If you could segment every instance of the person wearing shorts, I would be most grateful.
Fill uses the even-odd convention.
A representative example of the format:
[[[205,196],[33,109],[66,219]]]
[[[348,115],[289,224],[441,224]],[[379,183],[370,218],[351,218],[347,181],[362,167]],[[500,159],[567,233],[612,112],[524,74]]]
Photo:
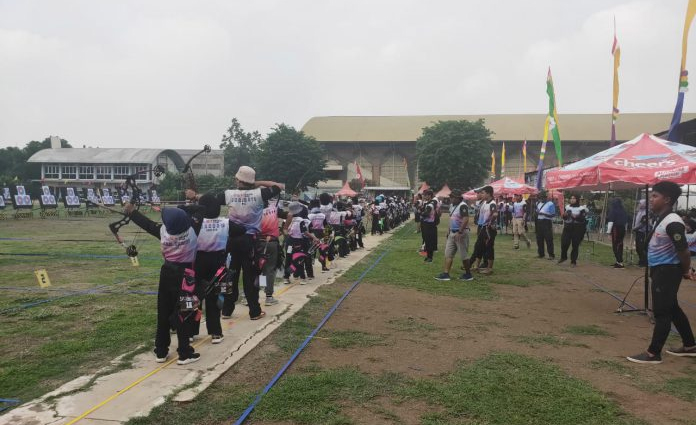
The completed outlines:
[[[470,269],[470,263],[468,254],[469,238],[469,229],[468,225],[469,217],[469,207],[464,201],[460,190],[453,190],[450,195],[450,200],[453,207],[450,211],[450,225],[445,248],[445,256],[444,271],[434,278],[443,282],[451,280],[449,273],[456,253],[459,252],[465,271],[459,278],[470,282],[473,278]]]

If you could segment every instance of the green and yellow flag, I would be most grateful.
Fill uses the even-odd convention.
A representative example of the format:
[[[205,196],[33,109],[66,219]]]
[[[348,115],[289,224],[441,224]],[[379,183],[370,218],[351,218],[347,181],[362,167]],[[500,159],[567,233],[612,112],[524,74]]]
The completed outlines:
[[[551,133],[553,139],[558,160],[558,166],[562,167],[563,163],[561,142],[556,110],[555,94],[551,72],[549,67],[547,78],[547,93],[549,97],[548,129]]]

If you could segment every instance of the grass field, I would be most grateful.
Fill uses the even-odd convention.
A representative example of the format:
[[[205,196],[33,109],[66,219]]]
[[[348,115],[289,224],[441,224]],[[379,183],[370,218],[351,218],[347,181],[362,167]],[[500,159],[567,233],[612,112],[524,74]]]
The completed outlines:
[[[447,424],[637,424],[642,422],[625,413],[617,404],[585,382],[569,375],[548,361],[513,352],[494,352],[470,363],[463,361],[451,372],[429,378],[415,379],[400,373],[368,373],[356,367],[327,368],[319,363],[294,367],[257,406],[248,423],[253,424],[279,423],[316,424],[394,423]],[[438,296],[444,295],[469,300],[491,300],[497,297],[496,285],[514,285],[523,287],[550,284],[543,276],[555,269],[553,262],[539,262],[539,279],[514,279],[525,266],[525,260],[506,255],[497,260],[495,275],[458,285],[432,279],[441,265],[423,266],[414,251],[420,237],[414,233],[414,226],[409,223],[379,249],[351,269],[334,284],[320,289],[319,294],[303,310],[280,327],[253,353],[231,369],[193,403],[184,405],[169,401],[155,409],[149,416],[128,421],[128,425],[181,424],[221,424],[233,422],[289,355],[311,331],[335,300],[384,250],[389,251],[378,267],[365,277],[362,284],[388,285]],[[338,354],[345,350],[386,347],[394,344],[394,334],[417,340],[425,339],[439,328],[425,319],[414,317],[385,319],[391,334],[351,331],[321,330],[318,340],[327,340],[330,348]],[[568,335],[607,335],[596,324],[567,328]],[[428,413],[420,415],[413,421],[403,422],[403,415],[396,413],[412,404],[422,406]],[[565,337],[544,336],[527,342],[546,344],[578,344]],[[501,243],[501,251],[508,252],[512,249]],[[366,356],[362,363],[377,361]],[[594,256],[587,254],[585,260],[594,261]],[[596,247],[595,255],[606,250]]]
[[[0,313],[3,322],[0,333],[5,345],[5,354],[0,361],[0,398],[15,398],[26,401],[43,394],[78,376],[101,368],[118,355],[131,352],[140,346],[151,345],[155,320],[155,296],[148,293],[157,290],[157,280],[161,259],[158,240],[144,233],[138,233],[135,225],[124,226],[121,232],[128,243],[134,241],[140,252],[140,267],[133,267],[121,246],[116,243],[107,226],[119,216],[62,218],[0,221]],[[38,269],[46,269],[52,285],[48,288],[40,289],[34,271]],[[13,238],[30,240],[7,240]]]
[[[116,216],[97,218],[0,221],[0,238],[25,238],[31,240],[0,240],[0,310],[4,320],[0,333],[8,348],[0,363],[0,398],[19,398],[23,402],[49,391],[78,376],[103,368],[117,355],[131,353],[110,368],[126,368],[133,353],[151,349],[155,318],[155,297],[148,292],[155,291],[160,261],[158,241],[142,232],[135,238],[140,252],[140,268],[133,267],[106,227]],[[546,359],[520,351],[494,351],[468,362],[463,360],[446,373],[416,378],[400,372],[372,373],[357,367],[330,367],[313,362],[291,369],[255,410],[249,423],[362,424],[355,417],[373,416],[371,423],[402,423],[403,412],[413,405],[421,408],[413,424],[497,424],[520,423],[557,424],[610,424],[641,423],[605,394]],[[514,256],[507,236],[500,235],[494,274],[461,285],[433,280],[442,265],[442,254],[437,252],[434,265],[424,266],[415,251],[420,239],[411,222],[331,285],[320,288],[316,297],[189,405],[167,401],[148,416],[131,420],[130,425],[161,424],[229,423],[235,419],[310,332],[340,295],[382,252],[387,251],[379,266],[365,276],[362,284],[421,293],[425,295],[486,303],[500,299],[503,288],[535,288],[553,284],[557,266],[551,261],[536,261],[530,271],[530,253]],[[416,315],[385,317],[385,330],[325,329],[316,336],[336,352],[388,349],[400,338],[418,341],[448,329]],[[586,322],[569,325],[557,333],[531,333],[507,336],[517,347],[587,348],[586,338],[613,338],[612,333],[587,318]],[[694,378],[673,376],[662,383],[664,391],[686,401],[694,400]],[[583,244],[579,261],[608,265],[614,263],[609,246]],[[625,375],[633,371],[622,363],[600,359],[586,363],[594,370]],[[485,317],[470,326],[482,335],[501,325],[493,318]],[[33,271],[45,267],[53,283],[50,288],[40,289]],[[128,242],[137,235],[132,224],[124,234]],[[362,360],[366,365],[377,360],[368,355]],[[441,248],[446,220],[440,227]],[[95,240],[79,243],[64,239]]]

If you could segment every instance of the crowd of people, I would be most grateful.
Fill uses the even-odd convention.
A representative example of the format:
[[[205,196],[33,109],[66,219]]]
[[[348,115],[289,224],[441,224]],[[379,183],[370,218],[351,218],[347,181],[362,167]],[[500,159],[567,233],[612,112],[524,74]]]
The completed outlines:
[[[419,250],[426,264],[431,263],[438,248],[438,232],[443,206],[429,189],[418,195],[412,205],[402,198],[379,195],[370,203],[360,199],[338,200],[326,192],[306,203],[296,197],[286,206],[280,202],[284,184],[270,181],[256,181],[254,169],[242,165],[236,175],[237,187],[220,193],[186,194],[191,203],[175,208],[162,208],[162,223],[154,222],[129,204],[123,209],[133,222],[160,240],[164,262],[160,272],[155,343],[156,362],[168,360],[171,333],[177,333],[179,365],[197,361],[200,356],[191,346],[192,338],[198,334],[202,310],[206,317],[205,326],[213,344],[223,341],[222,319],[230,318],[240,298],[248,307],[250,320],[264,318],[259,292],[265,292],[265,307],[279,303],[274,297],[276,270],[282,270],[286,285],[293,279],[303,285],[314,278],[314,263],[318,260],[322,272],[328,271],[330,262],[362,247],[368,221],[371,234],[381,234],[407,221],[412,210],[423,242]],[[518,250],[523,240],[529,250],[533,242],[527,237],[529,223],[534,223],[538,258],[556,260],[552,224],[558,215],[563,223],[559,263],[569,260],[572,268],[577,265],[579,249],[586,233],[588,209],[576,194],[571,194],[563,211],[542,191],[532,200],[518,195],[508,201],[497,200],[491,185],[476,190],[477,201],[467,203],[461,190],[452,190],[449,196],[449,219],[445,242],[443,270],[434,279],[449,282],[456,255],[461,259],[461,280],[472,281],[476,272],[485,276],[493,273],[498,232],[512,229],[512,248]],[[640,202],[632,222],[639,262],[650,267],[655,325],[652,341],[647,351],[627,359],[639,363],[658,363],[672,322],[682,337],[682,347],[666,351],[677,356],[696,356],[696,343],[688,320],[676,301],[680,280],[694,278],[689,256],[696,251],[696,220],[672,210],[681,192],[678,185],[664,181],[653,188],[650,205],[653,222],[644,201]],[[623,268],[623,240],[630,217],[617,197],[612,202],[607,218],[607,231],[611,236],[616,268]],[[475,225],[476,235],[470,255],[470,233]],[[221,206],[227,206],[228,217],[221,217]],[[244,296],[240,296],[238,283],[241,278]]]
[[[124,211],[133,222],[159,240],[164,261],[160,273],[157,307],[157,320],[154,351],[157,363],[168,360],[171,334],[176,334],[178,343],[178,365],[185,365],[196,361],[201,357],[191,346],[194,336],[198,334],[202,315],[205,310],[205,327],[214,345],[224,341],[221,320],[231,317],[239,301],[248,307],[250,320],[259,320],[265,316],[259,297],[261,290],[265,295],[264,307],[279,303],[274,294],[276,272],[281,269],[285,284],[290,284],[292,279],[302,285],[315,278],[314,263],[320,263],[322,272],[328,271],[333,259],[346,257],[353,251],[364,248],[363,238],[366,232],[366,224],[371,221],[371,234],[381,234],[400,225],[410,214],[409,204],[402,198],[379,195],[369,204],[363,199],[338,200],[326,192],[306,203],[295,194],[287,205],[280,200],[285,185],[271,181],[258,181],[252,167],[241,166],[235,176],[237,187],[220,193],[198,194],[191,190],[186,191],[187,204],[175,208],[169,207],[161,208],[161,223],[157,223],[138,211],[133,204],[125,204]],[[221,217],[221,206],[227,206],[228,217]],[[241,278],[243,295],[238,291]]]

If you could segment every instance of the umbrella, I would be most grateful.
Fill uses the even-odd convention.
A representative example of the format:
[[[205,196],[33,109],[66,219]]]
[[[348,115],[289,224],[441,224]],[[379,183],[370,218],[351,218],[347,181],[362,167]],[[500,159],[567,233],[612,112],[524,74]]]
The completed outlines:
[[[358,193],[351,189],[348,182],[346,180],[346,182],[342,188],[334,195],[338,196],[353,197],[357,196]]]

